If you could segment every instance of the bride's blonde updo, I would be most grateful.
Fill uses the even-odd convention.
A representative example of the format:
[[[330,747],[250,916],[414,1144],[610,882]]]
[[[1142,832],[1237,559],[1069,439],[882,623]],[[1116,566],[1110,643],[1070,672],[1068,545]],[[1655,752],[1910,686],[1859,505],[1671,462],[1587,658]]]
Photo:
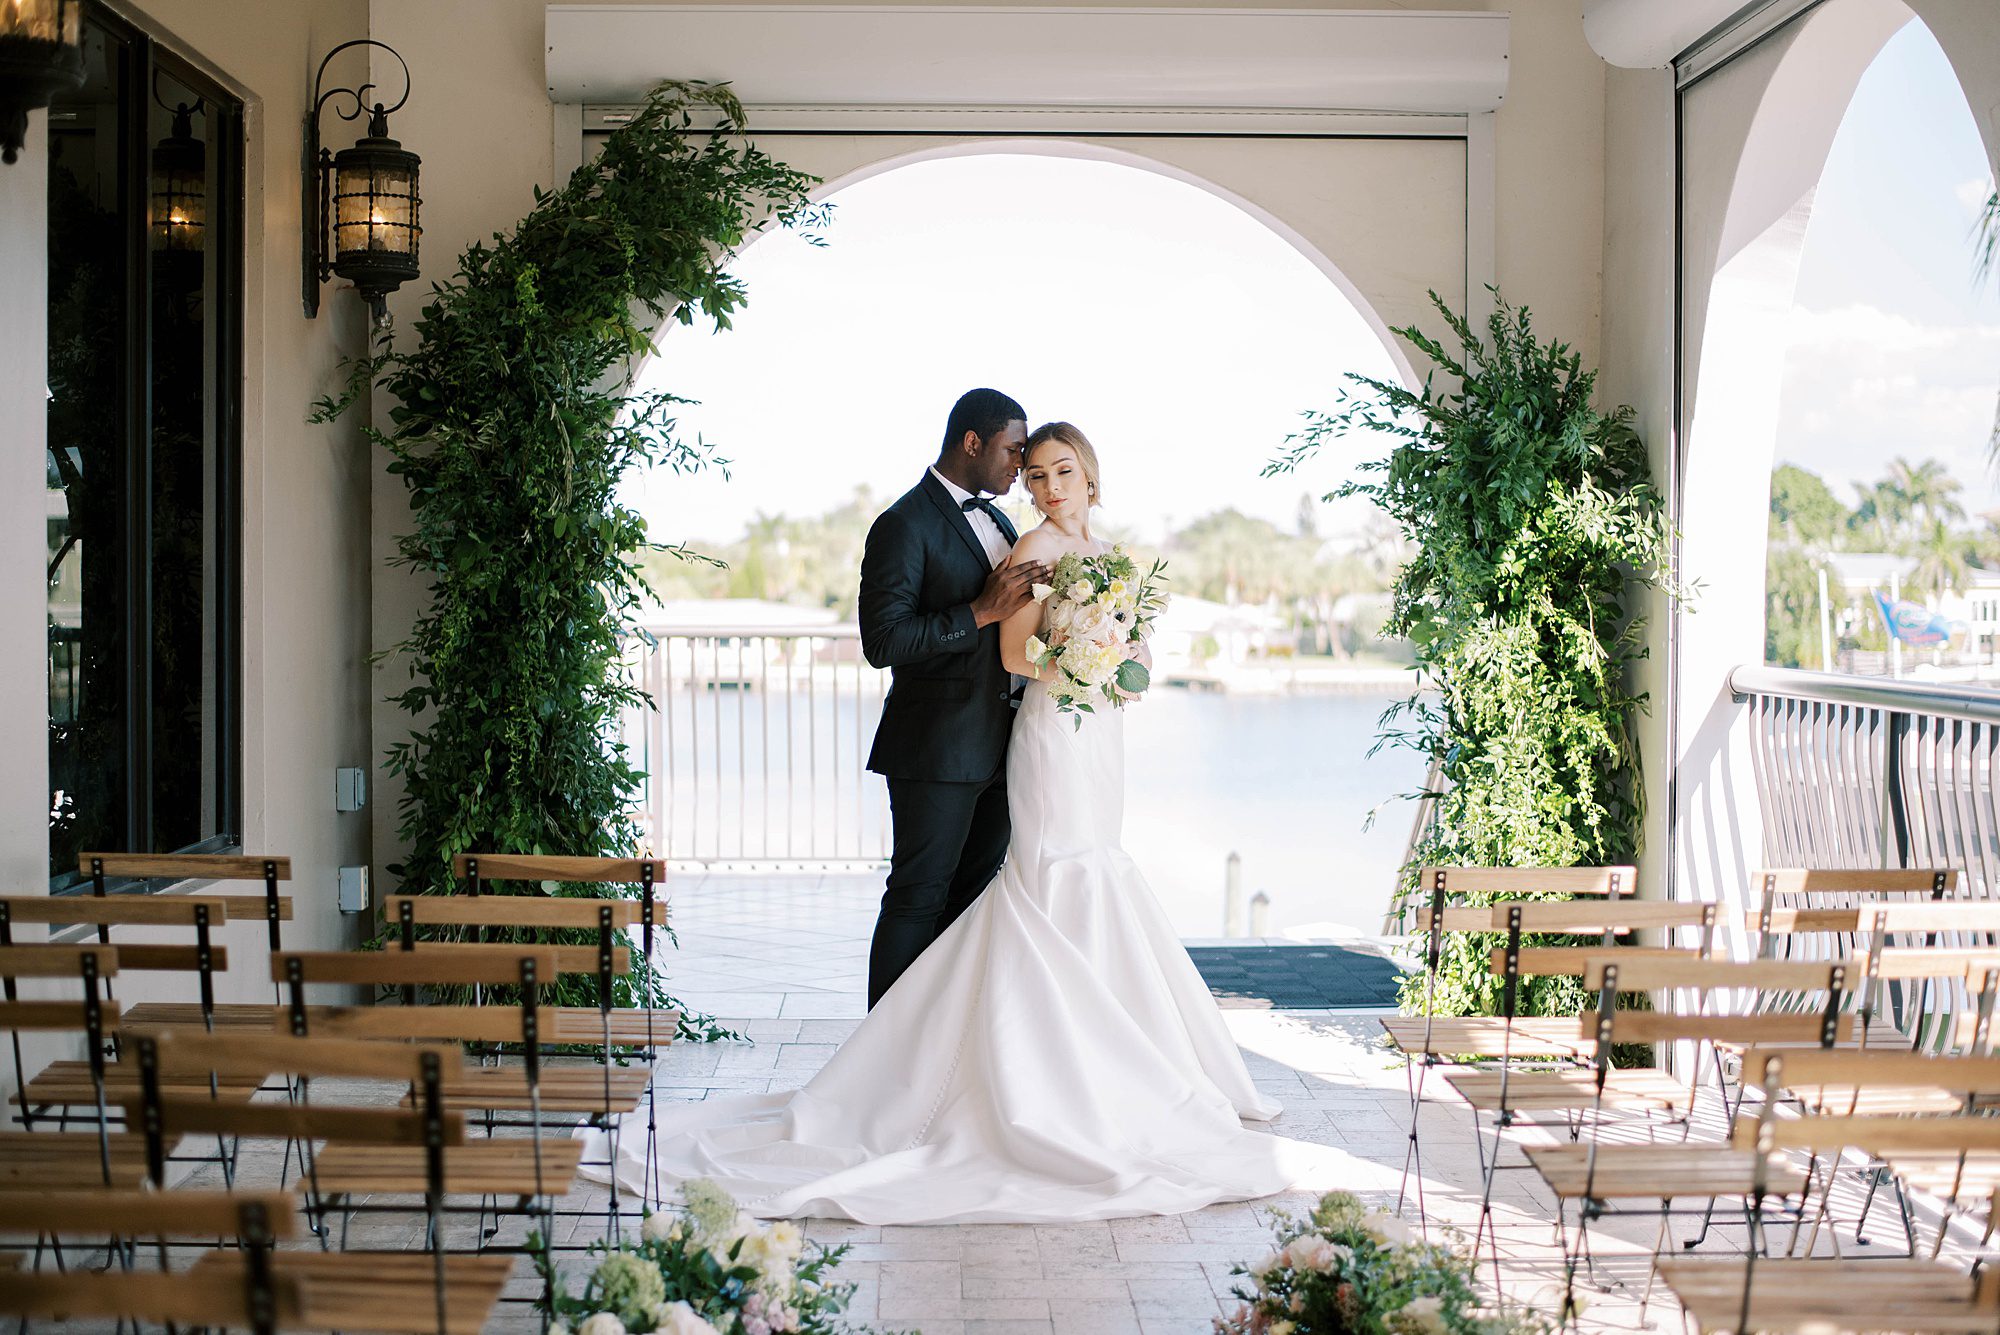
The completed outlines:
[[[1086,479],[1088,504],[1092,506],[1098,505],[1102,499],[1098,458],[1089,440],[1078,428],[1068,422],[1056,421],[1041,425],[1030,435],[1022,455],[1024,467],[1040,446],[1053,442],[1068,446],[1074,453]]]

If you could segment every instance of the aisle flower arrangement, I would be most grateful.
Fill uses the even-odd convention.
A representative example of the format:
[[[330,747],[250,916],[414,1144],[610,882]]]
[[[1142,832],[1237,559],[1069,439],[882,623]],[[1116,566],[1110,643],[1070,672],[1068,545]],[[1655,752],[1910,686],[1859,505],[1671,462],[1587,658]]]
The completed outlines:
[[[1496,1314],[1481,1306],[1474,1281],[1475,1259],[1451,1246],[1426,1242],[1396,1215],[1368,1210],[1349,1192],[1326,1194],[1306,1220],[1278,1215],[1277,1249],[1252,1264],[1235,1266],[1231,1272],[1244,1278],[1232,1291],[1242,1303],[1233,1313],[1216,1319],[1217,1335],[1547,1335],[1551,1324],[1523,1310]]]
[[[828,1335],[856,1330],[839,1319],[856,1287],[829,1279],[847,1249],[810,1243],[791,1221],[763,1222],[740,1210],[734,1199],[713,1183],[696,1179],[682,1186],[683,1207],[677,1214],[653,1213],[644,1218],[637,1244],[604,1244],[580,1294],[572,1295],[547,1249],[536,1244],[536,1264],[547,1285],[543,1305],[551,1335],[621,1335],[650,1332],[674,1335]]]

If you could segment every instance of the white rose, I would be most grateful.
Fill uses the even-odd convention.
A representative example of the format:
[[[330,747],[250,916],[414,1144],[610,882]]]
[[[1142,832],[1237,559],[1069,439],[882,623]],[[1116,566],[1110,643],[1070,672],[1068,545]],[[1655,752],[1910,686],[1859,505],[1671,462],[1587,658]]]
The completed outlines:
[[[677,1301],[666,1305],[656,1313],[655,1331],[663,1335],[719,1335],[716,1328],[700,1316],[685,1302]]]
[[[1446,1335],[1449,1329],[1443,1311],[1442,1299],[1436,1296],[1427,1296],[1414,1299],[1389,1317],[1386,1322],[1393,1330],[1433,1332],[1437,1335]]]
[[[1250,1267],[1250,1273],[1254,1276],[1264,1276],[1283,1268],[1285,1264],[1285,1259],[1282,1253],[1273,1251],[1261,1258]]]
[[[1077,611],[1077,605],[1067,600],[1059,600],[1050,606],[1048,614],[1049,629],[1053,632],[1066,632],[1071,628]]]
[[[1049,650],[1047,645],[1039,636],[1031,635],[1027,640],[1024,646],[1025,655],[1030,663],[1037,663]]]
[[[1297,1328],[1296,1323],[1286,1319],[1282,1319],[1272,1323],[1266,1327],[1267,1335],[1292,1335]]]
[[[1287,1247],[1284,1254],[1291,1267],[1295,1269],[1324,1273],[1330,1271],[1340,1259],[1340,1249],[1327,1239],[1311,1234],[1305,1234],[1293,1240]]]
[[[1067,595],[1071,601],[1080,604],[1088,603],[1096,593],[1094,587],[1089,581],[1080,579],[1070,586]]]
[[[644,1218],[641,1228],[641,1236],[644,1241],[655,1242],[671,1240],[675,1221],[672,1217],[660,1212],[653,1212]]]
[[[1415,1241],[1415,1234],[1406,1223],[1392,1214],[1381,1211],[1372,1211],[1360,1221],[1361,1229],[1386,1247],[1400,1247]]]
[[[1108,643],[1117,630],[1117,626],[1107,609],[1093,603],[1082,606],[1076,613],[1069,628],[1072,636],[1100,644]]]
[[[1034,602],[1041,602],[1048,598],[1053,591],[1052,585],[1037,582],[1031,584],[1031,595]]]
[[[617,1315],[610,1313],[598,1313],[586,1319],[579,1328],[578,1335],[626,1335],[626,1327]]]

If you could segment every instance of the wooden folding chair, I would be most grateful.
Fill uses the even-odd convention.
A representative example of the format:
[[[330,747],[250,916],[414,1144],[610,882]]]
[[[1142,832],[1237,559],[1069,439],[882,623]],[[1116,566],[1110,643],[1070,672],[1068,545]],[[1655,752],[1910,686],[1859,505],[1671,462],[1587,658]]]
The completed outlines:
[[[506,1285],[511,1256],[448,1256],[441,1272],[421,1253],[277,1251],[274,1243],[295,1236],[296,1213],[286,1195],[171,1191],[137,1192],[0,1194],[0,1231],[53,1231],[71,1235],[146,1238],[237,1238],[239,1250],[206,1250],[186,1272],[119,1271],[65,1275],[0,1275],[0,1311],[67,1320],[83,1317],[125,1317],[198,1326],[243,1326],[256,1331],[332,1330],[407,1335],[478,1335]]]
[[[15,945],[15,926],[27,924],[87,924],[96,926],[100,941],[107,941],[112,925],[191,928],[195,939],[188,945],[142,943],[91,947],[115,950],[118,971],[186,972],[195,975],[198,1010],[207,1013],[214,1005],[214,975],[228,966],[227,948],[213,943],[213,930],[228,921],[228,899],[219,896],[117,896],[101,898],[78,896],[0,896],[0,950],[76,952],[84,947],[46,944]],[[102,1071],[94,1070],[89,1059],[53,1061],[30,1077],[22,1066],[18,1039],[14,1047],[20,1123],[31,1129],[39,1122],[54,1121],[60,1130],[67,1127],[71,1107],[95,1106]],[[232,1096],[247,1097],[258,1087],[258,1083],[233,1082],[225,1087]],[[8,1001],[19,996],[13,977],[0,977]],[[103,975],[106,998],[111,996],[111,974]],[[131,1028],[130,1011],[121,1016],[120,1028]],[[121,1078],[114,1067],[108,1078]]]
[[[25,1192],[10,1187],[0,1191],[0,1231],[59,1236],[229,1239],[241,1246],[245,1260],[236,1276],[111,1269],[50,1273],[0,1272],[0,1312],[24,1320],[38,1318],[64,1322],[93,1318],[202,1327],[241,1327],[261,1333],[302,1327],[303,1307],[297,1277],[273,1274],[273,1244],[294,1236],[297,1217],[292,1199],[278,1193],[108,1191],[86,1193],[45,1190]]]
[[[558,1212],[553,1199],[572,1188],[580,1163],[582,1143],[558,1132],[567,1116],[600,1125],[638,1107],[637,1091],[650,1072],[617,1071],[609,1079],[597,1069],[550,1067],[542,1053],[540,989],[557,974],[563,948],[499,944],[463,944],[410,951],[358,952],[282,952],[272,958],[273,974],[285,983],[290,1001],[279,1021],[293,1037],[332,1036],[355,1039],[415,1038],[470,1043],[518,1043],[524,1059],[519,1067],[459,1066],[441,1075],[440,1094],[446,1109],[481,1113],[488,1137],[446,1160],[447,1188],[477,1195],[481,1245],[491,1236],[485,1214],[531,1213],[544,1220],[543,1235],[553,1237],[547,1224]],[[516,987],[520,998],[515,1005],[468,1006],[407,1004],[352,1008],[309,1008],[304,1001],[307,986],[322,984],[352,984],[413,989],[436,984]],[[399,1169],[396,1152],[336,1150],[315,1165],[319,1188],[349,1202],[360,1194],[384,1191]],[[525,1138],[495,1138],[493,1131],[506,1124],[526,1131]],[[614,1233],[621,1205],[615,1189],[606,1213]],[[495,1111],[525,1112],[523,1122],[500,1122]],[[501,1203],[508,1198],[518,1203],[511,1211]]]
[[[1419,908],[1419,928],[1425,935],[1425,991],[1420,1015],[1383,1017],[1385,1041],[1402,1055],[1410,1104],[1410,1128],[1396,1210],[1400,1214],[1413,1172],[1417,1180],[1419,1219],[1428,1223],[1423,1201],[1420,1128],[1426,1079],[1433,1066],[1465,1064],[1491,1058],[1528,1057],[1581,1060],[1570,1017],[1520,1017],[1516,1015],[1453,1017],[1435,1015],[1435,985],[1447,931],[1447,897],[1469,898],[1487,905],[1502,899],[1582,897],[1620,901],[1636,888],[1636,870],[1629,866],[1590,868],[1503,868],[1431,866],[1420,869],[1417,886],[1428,902]]]
[[[261,882],[261,894],[204,893],[199,898],[221,906],[231,921],[264,920],[269,950],[282,950],[282,924],[293,919],[292,899],[279,893],[280,883],[292,879],[290,858],[277,856],[85,852],[79,855],[79,871],[89,878],[94,896],[100,899],[174,902],[196,897],[178,894],[144,895],[111,894],[109,887],[112,879],[130,879],[215,882]],[[126,1012],[128,1028],[197,1027],[207,1030],[242,1027],[259,1033],[269,1027],[269,1010],[261,1005],[245,1003],[214,1004],[206,997],[201,1004],[171,1001],[139,1003]],[[110,943],[107,929],[100,926],[100,942]]]
[[[1580,1019],[1595,1052],[1592,1072],[1600,1094],[1612,1081],[1611,1057],[1616,1045],[1693,1042],[1700,1048],[1718,1040],[1808,1042],[1829,1048],[1841,1034],[1849,971],[1844,964],[1603,957],[1588,965],[1583,984],[1600,995],[1597,1010]],[[1592,1133],[1578,1144],[1527,1147],[1526,1156],[1554,1197],[1565,1270],[1564,1315],[1575,1316],[1574,1287],[1579,1262],[1594,1269],[1588,1234],[1593,1221],[1620,1214],[1658,1214],[1660,1225],[1653,1249],[1656,1257],[1667,1240],[1676,1200],[1701,1199],[1702,1234],[1689,1248],[1707,1236],[1719,1197],[1746,1198],[1762,1180],[1766,1196],[1805,1198],[1808,1175],[1788,1164],[1753,1164],[1753,1151],[1720,1143],[1604,1144],[1600,1136],[1606,1125],[1600,1100],[1581,1123]],[[1746,1006],[1734,1014],[1711,1012],[1710,998],[1717,993],[1759,992],[1775,985],[1824,996],[1817,1015],[1768,1015]],[[1691,991],[1699,998],[1694,1015],[1667,1010],[1618,1009],[1620,994]],[[1577,1212],[1576,1232],[1569,1233],[1566,1211],[1573,1203]],[[1658,1210],[1638,1210],[1626,1203],[1658,1200]],[[1651,1297],[1651,1276],[1640,1306],[1642,1315]],[[1693,1070],[1701,1070],[1702,1054],[1697,1051]]]
[[[636,924],[640,930],[641,991],[643,1004],[637,1008],[609,1006],[609,998],[600,993],[599,1006],[550,1006],[549,1043],[597,1043],[607,1006],[615,1044],[640,1048],[650,1055],[676,1035],[681,1017],[677,1011],[657,1009],[656,930],[668,932],[666,901],[655,896],[665,877],[665,860],[652,858],[516,855],[493,853],[466,853],[453,858],[454,875],[462,879],[465,896],[479,897],[491,894],[495,882],[582,884],[605,886],[636,885],[639,897],[633,903],[633,921],[621,924],[621,933]],[[522,923],[518,925],[539,932],[565,929],[567,922]],[[557,901],[561,898],[537,893],[510,897],[529,901]],[[585,904],[603,902],[593,897],[578,897]],[[593,921],[585,929],[595,931],[598,925]]]
[[[1769,1332],[1990,1332],[2000,1327],[2000,1294],[1989,1271],[1978,1278],[1932,1260],[1872,1260],[1861,1266],[1840,1258],[1774,1258],[1755,1246],[1740,1260],[1660,1260],[1655,1268],[1698,1331]],[[1879,1155],[1913,1143],[1933,1148],[1950,1140],[1967,1147],[1995,1145],[1993,1121],[1985,1118],[1812,1115],[1788,1120],[1779,1116],[1782,1100],[1767,1096],[1756,1119],[1740,1119],[1732,1134],[1736,1146],[1753,1150],[1756,1164],[1768,1164],[1787,1147],[1834,1154],[1855,1145]],[[1908,1053],[1750,1050],[1744,1074],[1766,1090],[1860,1086],[1878,1081],[1950,1089],[1987,1087],[2000,1081],[2000,1062],[1987,1058],[1941,1058]],[[1752,1191],[1753,1219],[1761,1207],[1762,1191]]]

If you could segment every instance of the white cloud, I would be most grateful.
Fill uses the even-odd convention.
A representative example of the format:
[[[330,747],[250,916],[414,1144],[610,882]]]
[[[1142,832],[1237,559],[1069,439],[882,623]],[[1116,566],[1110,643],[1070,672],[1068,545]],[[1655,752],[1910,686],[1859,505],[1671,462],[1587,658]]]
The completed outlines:
[[[2000,324],[1928,324],[1872,306],[1852,305],[1826,311],[1794,310],[1778,434],[1778,458],[1821,473],[1829,482],[1855,484],[1878,479],[1894,457],[1938,458],[1965,484],[1968,511],[1985,511],[2000,503],[2000,488],[1985,456],[2000,392]]]

